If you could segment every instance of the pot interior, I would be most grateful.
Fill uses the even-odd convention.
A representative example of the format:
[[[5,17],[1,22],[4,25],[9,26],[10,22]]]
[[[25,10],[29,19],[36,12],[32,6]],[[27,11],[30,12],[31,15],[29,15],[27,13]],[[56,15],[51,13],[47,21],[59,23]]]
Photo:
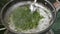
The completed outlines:
[[[26,1],[22,2],[19,2],[15,4],[14,4],[7,9],[4,15],[4,19],[3,19],[5,23],[4,24],[9,26],[5,26],[7,27],[12,31],[16,32],[20,33],[18,32],[27,33],[35,33],[43,31],[49,27],[53,18],[52,14],[52,10],[47,6],[45,4],[36,2],[35,4],[31,1]]]

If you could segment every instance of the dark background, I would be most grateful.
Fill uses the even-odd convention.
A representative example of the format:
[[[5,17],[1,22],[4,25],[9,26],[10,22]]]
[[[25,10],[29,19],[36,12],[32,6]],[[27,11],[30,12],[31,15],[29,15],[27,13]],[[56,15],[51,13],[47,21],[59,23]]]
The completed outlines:
[[[57,15],[57,17],[53,26],[52,25],[52,30],[53,30],[55,34],[60,34],[60,10]],[[0,0],[0,11],[1,9],[1,8],[10,0]],[[0,34],[2,34],[6,31],[4,30],[2,31],[0,31]],[[48,0],[51,1],[53,3],[56,1],[54,0]],[[0,28],[5,26],[0,25]],[[1,24],[1,20],[0,22]]]

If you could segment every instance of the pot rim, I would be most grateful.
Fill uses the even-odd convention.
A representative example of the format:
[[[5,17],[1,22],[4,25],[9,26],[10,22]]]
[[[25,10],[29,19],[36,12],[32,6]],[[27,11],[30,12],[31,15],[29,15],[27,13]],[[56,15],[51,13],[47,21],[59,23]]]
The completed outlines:
[[[7,6],[9,4],[14,1],[10,1],[5,5],[4,6],[1,11],[1,19],[2,23],[8,30],[13,32],[16,33],[18,32],[13,31],[8,27],[4,24],[4,22],[2,18],[2,15],[4,11],[3,11]],[[52,20],[52,24],[50,24],[50,26],[46,29],[40,32],[36,32],[39,33],[41,33],[49,30],[53,24],[53,23],[56,17],[56,16],[55,14],[53,18],[55,18]],[[55,9],[54,11],[56,11]]]

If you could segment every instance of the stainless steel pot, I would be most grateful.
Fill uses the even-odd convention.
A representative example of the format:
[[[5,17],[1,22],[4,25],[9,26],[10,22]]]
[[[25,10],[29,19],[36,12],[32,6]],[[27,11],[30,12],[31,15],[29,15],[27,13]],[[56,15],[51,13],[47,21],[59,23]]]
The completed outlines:
[[[10,31],[15,33],[19,33],[20,34],[20,33],[25,34],[21,32],[16,32],[10,29],[7,22],[6,23],[6,19],[5,21],[4,19],[6,15],[7,14],[8,16],[10,11],[8,11],[8,14],[7,11],[9,8],[17,3],[25,1],[27,2],[28,1],[32,1],[33,2],[35,0],[12,0],[10,1],[4,5],[4,6],[1,11],[1,20],[4,26]],[[46,0],[37,0],[38,3],[41,3],[49,9],[50,9],[52,15],[52,19],[51,19],[49,27],[44,30],[43,30],[39,32],[36,33],[41,33],[45,32],[49,30],[53,24],[55,20],[57,13],[58,9],[57,11],[55,5],[53,5],[50,1]],[[35,32],[34,34],[36,34]],[[7,17],[6,16],[6,18],[7,18]],[[27,34],[28,34],[28,33],[27,32]]]

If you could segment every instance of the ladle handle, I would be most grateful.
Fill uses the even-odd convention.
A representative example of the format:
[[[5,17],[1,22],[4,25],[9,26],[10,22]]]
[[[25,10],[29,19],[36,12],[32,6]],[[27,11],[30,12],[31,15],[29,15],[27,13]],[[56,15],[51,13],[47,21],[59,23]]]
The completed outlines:
[[[60,1],[58,0],[56,0],[56,2],[52,4],[55,6],[57,13],[60,9]]]

